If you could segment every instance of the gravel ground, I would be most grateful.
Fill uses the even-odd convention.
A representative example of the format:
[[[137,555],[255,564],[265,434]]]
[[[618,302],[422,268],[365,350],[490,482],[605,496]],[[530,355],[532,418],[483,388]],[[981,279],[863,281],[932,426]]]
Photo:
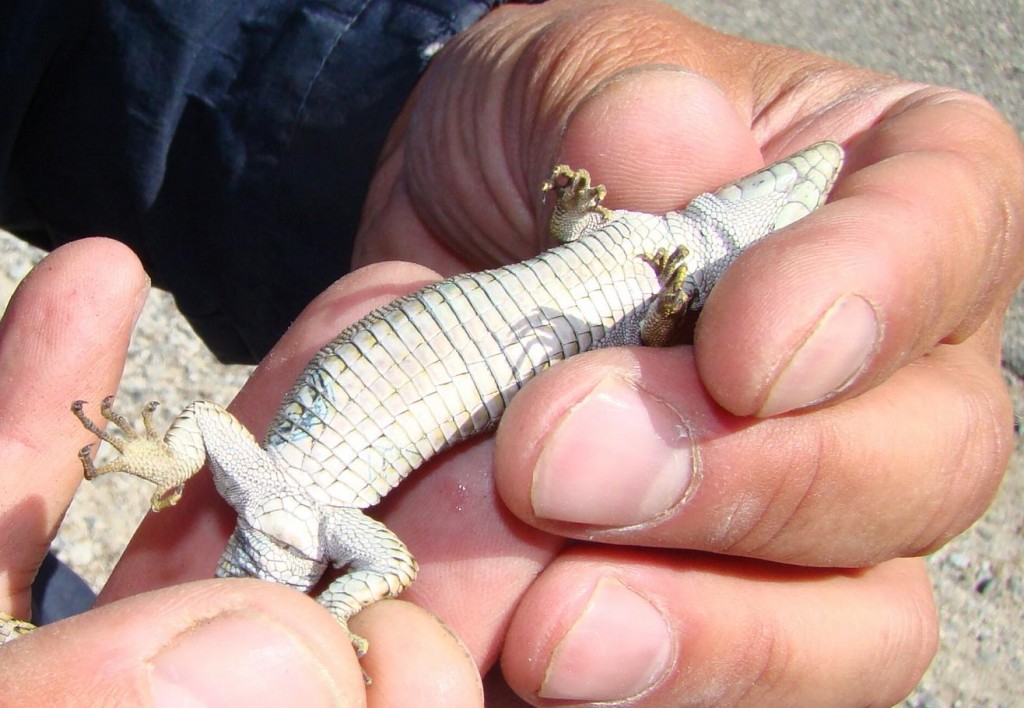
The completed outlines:
[[[864,2],[839,16],[830,1],[764,2],[752,7],[680,1],[673,3],[706,22],[755,38],[812,48],[864,65],[931,82],[960,86],[983,94],[1003,109],[1021,132],[1024,127],[1024,52],[1014,29],[1024,26],[1024,8],[1020,3],[976,2],[954,6],[934,1]],[[1024,511],[1019,502],[1024,491],[1024,439],[1020,431],[1024,413],[1024,297],[1019,292],[1007,322],[1004,340],[1004,376],[1013,394],[1018,426],[1015,452],[1001,491],[987,514],[965,533],[928,559],[940,612],[942,639],[938,657],[914,694],[905,703],[909,706],[1024,706],[1024,580],[1021,572],[1024,538]],[[165,293],[153,291],[137,329],[119,397],[129,409],[154,398],[163,402],[163,422],[188,402],[201,397],[227,404],[245,380],[250,368],[221,366],[197,339]],[[81,488],[53,545],[59,556],[96,588],[100,588],[146,510],[151,487],[133,478],[109,476]],[[6,303],[14,287],[41,254],[0,232],[0,306]]]

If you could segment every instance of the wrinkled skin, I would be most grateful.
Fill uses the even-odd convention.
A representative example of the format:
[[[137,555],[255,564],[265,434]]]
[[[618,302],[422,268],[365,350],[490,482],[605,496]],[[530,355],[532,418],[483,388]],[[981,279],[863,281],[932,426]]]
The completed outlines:
[[[556,161],[585,167],[609,188],[609,206],[662,211],[819,139],[838,138],[848,149],[847,164],[830,205],[746,254],[718,285],[696,326],[694,347],[604,350],[574,358],[542,375],[515,399],[497,432],[431,462],[377,514],[410,545],[423,570],[402,600],[379,603],[352,621],[372,645],[363,666],[376,681],[367,694],[346,637],[311,600],[259,582],[208,580],[232,522],[206,477],[192,482],[180,506],[146,521],[94,610],[8,645],[0,669],[11,697],[97,696],[137,701],[148,695],[345,701],[390,704],[480,704],[479,675],[499,661],[508,685],[529,702],[618,700],[638,705],[893,704],[912,689],[937,648],[936,619],[921,554],[939,547],[982,514],[1000,482],[1011,444],[1010,408],[998,371],[1001,314],[1021,275],[1024,157],[1014,132],[978,97],[854,69],[821,57],[720,36],[658,4],[555,0],[537,7],[502,7],[440,53],[393,131],[368,200],[355,259],[368,266],[339,281],[308,308],[234,402],[233,410],[256,431],[263,430],[281,395],[315,348],[370,309],[441,276],[521,259],[547,245],[539,184]],[[11,305],[0,331],[0,425],[7,580],[4,609],[25,616],[29,582],[81,474],[74,452],[90,438],[65,411],[74,398],[96,401],[114,389],[146,281],[133,257],[111,241],[87,240],[59,249],[36,269]]]

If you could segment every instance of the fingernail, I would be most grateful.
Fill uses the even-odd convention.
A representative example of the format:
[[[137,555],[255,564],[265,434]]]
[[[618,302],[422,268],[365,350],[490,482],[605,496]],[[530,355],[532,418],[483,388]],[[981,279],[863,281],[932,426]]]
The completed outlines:
[[[607,578],[599,581],[581,614],[556,646],[539,692],[541,698],[583,701],[611,701],[627,699],[641,693],[657,683],[668,670],[673,653],[673,646],[669,627],[660,612],[646,599],[615,580]]]
[[[877,348],[881,335],[875,310],[868,301],[858,295],[846,295],[837,300],[824,314],[808,337],[795,353],[775,381],[758,415],[770,416],[805,407],[822,401],[848,387],[866,366],[871,356]]]
[[[602,381],[582,400],[570,409],[545,440],[534,471],[531,497],[534,513],[540,518],[602,526],[620,527],[646,522],[678,504],[687,496],[694,478],[695,451],[688,427],[676,411],[647,392],[615,376]]]
[[[251,612],[238,612],[218,616],[189,629],[151,659],[150,686],[155,706],[195,706],[280,705],[326,706],[338,705],[333,683],[328,671],[294,633],[268,617]]]

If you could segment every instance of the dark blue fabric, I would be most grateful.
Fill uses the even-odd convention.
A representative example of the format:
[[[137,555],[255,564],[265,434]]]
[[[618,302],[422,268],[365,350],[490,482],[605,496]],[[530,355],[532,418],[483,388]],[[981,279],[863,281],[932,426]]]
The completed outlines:
[[[90,610],[95,602],[96,596],[85,582],[51,552],[44,558],[32,586],[32,622],[41,626]]]
[[[374,162],[390,126],[429,59],[431,50],[477,20],[499,0],[250,0],[243,2],[188,0],[2,0],[0,16],[0,225],[45,249],[85,235],[109,235],[128,243],[141,257],[156,284],[174,292],[180,308],[219,357],[228,361],[251,361],[263,356],[309,299],[349,269],[352,242]]]

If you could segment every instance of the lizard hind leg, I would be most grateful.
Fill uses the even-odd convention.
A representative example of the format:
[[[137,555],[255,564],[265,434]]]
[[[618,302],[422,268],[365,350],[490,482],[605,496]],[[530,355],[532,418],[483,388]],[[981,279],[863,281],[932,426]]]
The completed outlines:
[[[383,524],[353,508],[341,508],[330,518],[327,536],[327,550],[332,563],[346,568],[343,574],[333,580],[317,599],[347,631],[358,656],[364,656],[368,648],[367,640],[348,629],[348,619],[363,608],[380,600],[396,597],[413,582],[418,570],[417,563],[403,542]]]
[[[85,401],[75,401],[70,408],[85,428],[115,449],[119,455],[97,468],[91,458],[92,445],[85,446],[78,452],[85,478],[91,481],[100,475],[117,472],[128,473],[156,484],[157,489],[150,501],[154,512],[173,505],[180,499],[184,483],[202,467],[206,455],[202,449],[170,445],[167,438],[162,439],[154,429],[153,414],[159,403],[149,402],[142,410],[143,432],[138,432],[126,417],[114,411],[112,395],[102,401],[100,410],[102,417],[120,430],[120,436],[104,430],[84,414]]]

